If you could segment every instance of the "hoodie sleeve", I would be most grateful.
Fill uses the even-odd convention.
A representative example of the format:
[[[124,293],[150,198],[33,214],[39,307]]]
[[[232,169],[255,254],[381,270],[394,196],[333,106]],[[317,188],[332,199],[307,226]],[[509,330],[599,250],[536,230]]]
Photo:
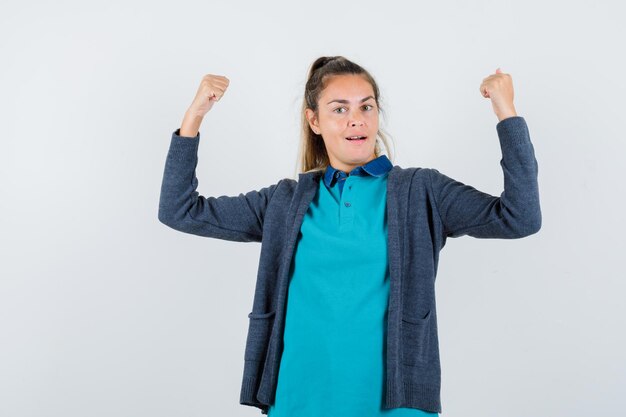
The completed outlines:
[[[499,197],[488,194],[445,175],[433,168],[429,169],[432,191],[446,238],[467,235],[477,238],[495,238],[510,239],[521,238],[540,231],[542,221],[538,187],[538,167],[525,118],[518,116],[514,116],[499,121],[496,127],[502,152],[500,163],[504,176],[504,190]]]
[[[197,192],[198,182],[195,171],[198,161],[197,153],[199,144],[200,133],[193,137],[180,136],[180,128],[172,133],[170,145],[166,160],[160,194],[158,217],[160,222],[176,230],[200,236],[240,242],[260,242],[262,238],[263,222],[266,208],[278,183],[256,190],[234,196],[202,196]]]

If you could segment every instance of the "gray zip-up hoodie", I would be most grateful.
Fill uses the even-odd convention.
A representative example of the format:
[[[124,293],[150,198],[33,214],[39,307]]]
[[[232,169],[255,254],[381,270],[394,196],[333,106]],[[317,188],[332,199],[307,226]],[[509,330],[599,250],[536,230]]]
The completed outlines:
[[[441,413],[440,389],[441,378],[435,293],[435,281],[440,250],[444,247],[447,238],[467,235],[477,238],[517,239],[536,233],[542,227],[538,185],[538,167],[525,119],[519,115],[501,120],[496,126],[502,153],[501,165],[504,176],[504,190],[498,198],[453,179],[432,168],[394,166],[388,176],[387,192],[388,248],[390,274],[384,399],[383,408],[411,407]],[[286,177],[267,187],[234,196],[202,196],[197,191],[198,181],[195,172],[200,133],[193,137],[181,137],[178,129],[173,132],[165,166],[160,197],[158,219],[175,230],[206,237],[242,242],[261,242],[261,251],[252,310],[249,316],[240,404],[258,407],[265,415],[274,398],[282,349],[286,301],[291,263],[303,218],[317,190],[323,171],[300,173],[298,181]]]

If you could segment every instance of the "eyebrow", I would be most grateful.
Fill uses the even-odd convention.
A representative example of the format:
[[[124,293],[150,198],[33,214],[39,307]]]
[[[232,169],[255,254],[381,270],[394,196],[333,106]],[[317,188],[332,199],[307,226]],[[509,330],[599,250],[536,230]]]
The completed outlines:
[[[336,99],[328,102],[327,104],[330,104],[334,102],[342,103],[346,104],[350,102],[349,101],[344,99]],[[362,101],[359,102],[364,102],[369,99],[374,97],[370,95],[360,100]]]

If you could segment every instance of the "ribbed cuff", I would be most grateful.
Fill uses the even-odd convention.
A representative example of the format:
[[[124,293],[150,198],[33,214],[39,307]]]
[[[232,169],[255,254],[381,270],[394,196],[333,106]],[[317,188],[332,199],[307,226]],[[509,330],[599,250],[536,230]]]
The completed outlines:
[[[386,384],[384,408],[391,408],[404,407],[417,408],[428,412],[441,413],[442,411],[440,392],[440,385],[430,385],[415,383],[408,381],[397,381],[392,378],[387,378]]]
[[[513,116],[504,119],[497,123],[496,128],[502,149],[509,146],[520,145],[524,145],[530,143],[530,137],[527,124],[525,120],[522,116]]]
[[[184,158],[194,158],[196,157],[199,145],[200,132],[194,137],[180,136],[180,127],[172,133],[169,151],[169,155],[173,157]]]

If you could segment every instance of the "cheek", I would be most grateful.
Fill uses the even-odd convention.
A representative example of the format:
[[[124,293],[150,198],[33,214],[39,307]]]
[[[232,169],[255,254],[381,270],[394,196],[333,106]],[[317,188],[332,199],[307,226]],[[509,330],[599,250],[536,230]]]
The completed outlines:
[[[326,129],[327,133],[332,137],[336,139],[337,138],[341,138],[345,129],[342,124],[335,122],[336,123],[331,123],[327,124]]]

